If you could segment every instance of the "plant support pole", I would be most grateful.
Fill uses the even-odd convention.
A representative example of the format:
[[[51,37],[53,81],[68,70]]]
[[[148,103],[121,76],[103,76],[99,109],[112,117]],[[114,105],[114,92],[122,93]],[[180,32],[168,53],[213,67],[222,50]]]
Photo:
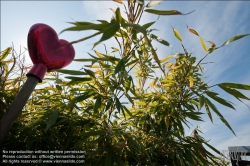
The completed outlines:
[[[39,81],[39,80],[37,77],[33,76],[29,76],[27,80],[24,84],[20,91],[14,100],[9,109],[2,118],[0,122],[0,145],[1,145],[8,133],[13,123],[17,118],[21,112],[23,108],[36,86]]]

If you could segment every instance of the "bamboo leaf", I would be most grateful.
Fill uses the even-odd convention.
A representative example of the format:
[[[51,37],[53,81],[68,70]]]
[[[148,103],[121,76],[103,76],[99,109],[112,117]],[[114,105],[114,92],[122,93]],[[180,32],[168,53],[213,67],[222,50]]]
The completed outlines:
[[[207,95],[214,100],[223,105],[231,108],[235,110],[235,108],[231,105],[233,104],[231,104],[225,100],[217,96],[212,93],[208,92],[206,92]]]
[[[97,113],[99,108],[100,108],[101,104],[101,95],[98,95],[96,100],[95,103],[94,108],[94,112]]]
[[[163,63],[172,58],[173,58],[173,55],[170,55],[166,57],[161,60],[160,59],[160,63]]]
[[[225,43],[220,46],[221,47],[225,46],[233,42],[242,38],[250,35],[250,34],[245,34],[241,35],[235,36],[226,41]]]
[[[212,123],[213,123],[212,115],[208,105],[207,104],[206,102],[205,104],[205,108],[208,115]],[[204,99],[204,101],[205,101],[205,100]]]
[[[52,113],[49,118],[47,123],[46,130],[46,131],[53,125],[54,125],[58,117],[58,113],[59,112],[56,111],[52,112]]]
[[[73,70],[59,69],[61,70],[56,70],[57,72],[65,74],[76,75],[87,75],[85,72]]]
[[[118,98],[116,97],[115,96],[115,101],[116,107],[119,113],[120,113],[121,105],[121,104]]]
[[[72,24],[76,24],[75,25],[74,27],[67,28],[63,30],[58,34],[60,34],[66,31],[76,31],[91,30],[96,30],[100,31],[110,26],[110,23],[106,24],[108,23],[102,24],[104,23],[100,24],[96,24],[92,23],[84,22],[84,24],[81,24],[81,22],[76,22]]]
[[[207,52],[208,52],[207,48],[202,38],[202,37],[199,36],[200,42],[202,46],[203,49]]]
[[[7,48],[3,51],[2,52],[0,57],[0,61],[3,61],[10,53],[12,49],[12,47],[9,47]]]
[[[105,29],[101,38],[98,43],[99,43],[110,38],[115,35],[116,32],[120,29],[120,25],[116,22],[113,23]]]
[[[190,86],[189,84],[190,88],[192,88],[194,83],[193,78],[193,76],[189,76],[189,78]]]
[[[250,86],[248,85],[233,83],[222,83],[219,85],[227,86],[225,87],[238,89],[246,90],[250,90]]]
[[[176,10],[159,10],[151,9],[147,9],[143,11],[153,14],[160,15],[186,15],[192,13],[193,11],[190,12],[185,14],[180,12]]]
[[[78,43],[86,40],[93,37],[98,35],[102,33],[103,32],[98,32],[94,34],[81,39],[74,41],[70,42],[70,44]]]
[[[163,0],[156,0],[158,1],[154,0],[152,0],[145,6],[147,7],[151,7],[159,5]]]
[[[121,25],[123,28],[130,27],[136,30],[137,31],[143,33],[146,37],[146,33],[147,33],[145,28],[137,24],[123,23]]]
[[[236,137],[236,135],[235,133],[229,124],[219,111],[217,109],[213,103],[211,103],[211,101],[206,98],[205,99],[206,104],[208,104],[208,105],[217,115],[221,120],[232,132]]]
[[[115,69],[115,74],[116,74],[122,70],[125,70],[124,58],[120,59],[120,60],[116,66]]]
[[[151,34],[151,38],[152,38],[162,44],[168,46],[170,46],[170,44],[166,41],[158,37],[153,34]]]
[[[238,98],[247,99],[245,100],[250,100],[249,98],[244,95],[240,92],[234,89],[229,88],[226,86],[222,84],[218,84],[219,87],[228,93],[232,95],[238,99]]]
[[[199,103],[200,107],[199,105],[200,109],[201,110],[204,105],[205,98],[202,94],[200,97],[199,95]]]
[[[90,76],[94,78],[95,78],[95,75],[93,71],[86,69],[83,70]]]
[[[137,3],[142,6],[144,5],[144,0],[136,0]]]
[[[143,25],[142,27],[146,29],[147,29],[155,23],[155,20],[154,22],[150,22]]]
[[[153,79],[149,86],[149,88],[152,88],[154,86],[158,79],[158,77],[154,78],[156,79]]]
[[[117,24],[121,24],[123,19],[120,12],[120,8],[117,8],[115,12],[117,22],[119,23]],[[124,21],[123,20],[123,22],[124,22]]]
[[[76,77],[68,76],[64,78],[70,79],[76,81],[90,81],[93,79],[89,77]]]
[[[122,0],[112,0],[115,2],[122,4],[124,4]]]
[[[94,50],[94,51],[99,58],[103,58],[104,56],[100,53],[98,51]]]
[[[176,29],[172,27],[175,37],[182,42],[182,38],[179,32],[178,33],[178,29],[177,31]]]

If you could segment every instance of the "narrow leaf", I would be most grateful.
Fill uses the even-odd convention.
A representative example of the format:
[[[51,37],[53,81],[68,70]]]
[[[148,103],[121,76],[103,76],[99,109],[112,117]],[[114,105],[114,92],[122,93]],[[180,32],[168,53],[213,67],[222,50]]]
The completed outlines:
[[[177,30],[172,27],[175,37],[182,42],[182,38],[180,34]]]
[[[250,34],[245,34],[241,35],[235,36],[226,41],[223,45],[222,43],[222,46],[219,47],[221,47],[225,46],[235,41],[247,36],[250,35]]]
[[[83,70],[90,76],[94,78],[95,78],[95,75],[93,71],[86,69]]]
[[[121,105],[121,104],[118,98],[116,97],[115,96],[115,101],[116,107],[119,113],[120,113]]]
[[[120,60],[116,66],[115,69],[115,74],[116,74],[122,70],[126,69],[125,68],[124,59],[120,59]]]
[[[115,13],[116,15],[116,19],[119,25],[120,24],[121,24],[123,19],[120,12],[120,8],[117,8]]]
[[[55,124],[56,121],[58,116],[58,112],[54,111],[49,118],[47,123],[46,130],[46,131],[54,124]]]
[[[146,29],[147,29],[156,22],[154,21],[155,22],[150,22],[143,25],[142,27]]]
[[[93,79],[89,77],[73,77],[69,76],[64,78],[70,79],[76,81],[90,81]]]
[[[222,84],[218,84],[219,87],[228,93],[232,95],[238,99],[238,98],[247,99],[245,100],[250,100],[249,98],[244,95],[240,92],[234,89],[229,88]]]
[[[59,69],[61,70],[56,70],[57,72],[65,74],[76,75],[88,75],[84,72],[75,70],[71,70]]]
[[[136,1],[138,4],[143,6],[144,4],[144,0],[136,0]]]
[[[248,85],[233,83],[222,83],[219,85],[221,85],[231,88],[239,89],[246,90],[250,90],[250,86]]]
[[[164,45],[169,46],[171,45],[166,41],[158,37],[153,34],[151,34],[151,38],[155,39],[155,40]]]
[[[202,38],[202,37],[199,36],[200,42],[203,48],[206,52],[208,52],[207,48]]]
[[[122,0],[112,0],[114,1],[121,4],[124,4]]]
[[[163,63],[172,58],[173,58],[173,55],[170,55],[166,57],[161,60],[160,59],[160,63]]]
[[[176,10],[166,10],[168,11],[164,10],[159,10],[151,9],[147,9],[143,11],[153,14],[160,15],[186,15],[191,13],[194,11],[185,14],[180,12]]]
[[[217,109],[214,104],[210,102],[211,101],[206,98],[205,101],[209,106],[217,115],[226,126],[232,131],[235,136],[237,135],[235,133],[229,124],[219,111]]]
[[[103,55],[97,51],[95,49],[94,51],[99,58],[103,58]]]
[[[202,94],[199,98],[199,103],[200,107],[199,105],[200,109],[201,110],[204,104],[205,98]]]
[[[190,86],[189,84],[190,88],[192,88],[194,83],[193,78],[193,76],[189,76]]]
[[[123,23],[121,25],[123,28],[130,27],[134,29],[139,32],[143,33],[145,36],[147,32],[145,28],[137,24]]]
[[[115,22],[112,24],[104,30],[103,34],[100,40],[98,41],[101,42],[110,38],[115,35],[115,34],[120,28],[119,24],[116,22]]]
[[[98,108],[100,108],[101,104],[101,97],[99,94],[95,102],[94,108],[94,112],[97,113],[98,112]]]
[[[159,5],[163,0],[152,0],[145,6],[147,7],[151,7]]]
[[[10,53],[12,49],[13,48],[9,47],[7,48],[3,51],[2,52],[0,57],[0,61],[3,61]]]
[[[205,108],[208,115],[212,123],[213,123],[212,115],[210,111],[209,106],[208,107],[207,103],[205,103]]]
[[[235,108],[231,105],[233,104],[231,104],[225,100],[217,96],[212,93],[208,92],[206,92],[207,95],[214,100],[223,105],[231,108],[235,110]]]

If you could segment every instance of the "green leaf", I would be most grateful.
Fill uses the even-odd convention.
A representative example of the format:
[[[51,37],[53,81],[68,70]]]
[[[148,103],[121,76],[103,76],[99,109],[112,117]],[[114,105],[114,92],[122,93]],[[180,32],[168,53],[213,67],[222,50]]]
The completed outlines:
[[[227,45],[235,41],[247,36],[250,35],[250,34],[245,34],[241,35],[235,36],[226,41],[226,42],[219,47],[219,48]]]
[[[109,151],[106,155],[105,160],[105,166],[109,166],[113,165],[112,155],[111,155]]]
[[[90,81],[93,79],[89,77],[73,77],[69,76],[64,78],[70,79],[76,81]]]
[[[231,108],[235,110],[235,108],[231,105],[233,104],[231,104],[225,100],[217,96],[212,93],[209,92],[209,91],[205,93],[207,94],[207,95],[214,100],[223,105]]]
[[[151,7],[159,5],[163,0],[159,0],[155,1],[156,0],[152,0],[145,6],[147,7]]]
[[[228,93],[232,95],[236,98],[239,99],[237,98],[247,99],[245,100],[250,100],[249,98],[244,95],[240,92],[234,89],[229,88],[226,86],[222,84],[218,84],[219,87]]]
[[[122,107],[132,118],[133,115],[127,108],[126,106],[122,106]]]
[[[155,23],[155,20],[154,22],[150,22],[143,25],[142,27],[146,29],[147,29]]]
[[[219,85],[227,86],[225,87],[238,89],[246,90],[250,90],[250,86],[248,85],[233,83],[222,83]]]
[[[159,10],[151,9],[147,9],[143,11],[153,14],[160,15],[186,15],[191,13],[194,11],[185,14],[180,12],[176,10]]]
[[[212,115],[208,105],[207,104],[206,102],[205,104],[205,108],[208,115],[212,123],[213,123]],[[204,101],[205,101],[205,100],[204,99]]]
[[[199,105],[200,109],[201,110],[204,104],[205,98],[202,94],[200,97],[199,95],[199,101],[200,107]]]
[[[59,112],[56,111],[52,112],[52,113],[49,118],[47,123],[46,130],[46,131],[53,125],[54,125],[58,117],[58,113]]]
[[[103,24],[104,23],[100,24],[89,23],[89,25],[87,22],[83,22],[84,24],[79,23],[81,22],[75,22],[77,23],[72,23],[76,25],[73,27],[67,28],[63,30],[58,34],[60,34],[66,31],[76,31],[91,30],[97,30],[99,31],[104,29],[110,26],[110,23],[106,24],[107,23]]]
[[[86,40],[93,37],[98,35],[102,33],[103,32],[98,32],[94,34],[81,39],[74,41],[70,42],[70,44],[78,43]]]
[[[75,97],[73,102],[79,102],[87,99],[97,94],[96,93],[95,91],[86,91],[84,94],[77,97]]]
[[[113,23],[105,29],[101,38],[99,41],[99,43],[110,38],[115,35],[116,32],[120,29],[120,25],[116,22]]]
[[[115,13],[116,15],[116,19],[119,25],[120,24],[121,24],[123,19],[120,12],[120,8],[117,8]],[[124,21],[123,20],[123,22],[124,22]]]
[[[94,78],[95,78],[95,75],[93,71],[86,69],[83,70],[90,76]]]
[[[116,66],[115,69],[115,74],[116,74],[122,70],[125,70],[124,58],[120,59],[120,60]]]
[[[74,61],[81,62],[96,62],[98,60],[90,59],[82,58],[84,59],[74,59]]]
[[[219,111],[217,109],[214,104],[210,102],[210,99],[209,101],[206,97],[205,99],[205,103],[208,104],[208,105],[217,115],[221,120],[232,132],[236,137],[236,135],[235,133],[229,124]]]
[[[65,74],[76,75],[88,75],[86,73],[81,71],[71,70],[59,69],[61,70],[56,70],[57,72]]]
[[[121,104],[118,98],[116,97],[115,96],[115,101],[116,107],[119,113],[120,113],[121,105]]]
[[[114,52],[118,52],[120,50],[118,48],[112,47],[111,48],[113,49],[112,54]]]
[[[158,37],[153,34],[151,34],[151,38],[155,39],[157,41],[162,44],[166,46],[170,46],[170,44],[166,41]]]
[[[10,53],[12,49],[12,47],[9,47],[7,48],[3,51],[2,52],[0,57],[0,61],[3,61]]]
[[[202,46],[203,49],[207,52],[208,52],[207,48],[202,38],[202,37],[199,36],[200,42]]]
[[[95,103],[94,108],[94,112],[97,113],[99,108],[100,108],[101,104],[102,104],[101,101],[101,95],[98,95],[96,100]]]
[[[123,28],[130,27],[136,30],[137,31],[143,33],[146,37],[146,33],[147,33],[145,28],[137,24],[123,23],[121,25]]]

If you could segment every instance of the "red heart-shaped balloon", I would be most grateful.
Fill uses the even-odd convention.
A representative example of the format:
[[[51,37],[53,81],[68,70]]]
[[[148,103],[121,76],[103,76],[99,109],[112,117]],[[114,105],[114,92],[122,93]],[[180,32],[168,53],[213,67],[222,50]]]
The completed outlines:
[[[65,40],[59,39],[57,34],[54,29],[49,26],[48,25],[39,23],[32,26],[29,31],[28,36],[28,48],[29,54],[34,65],[30,72],[29,71],[28,75],[34,75],[38,77],[39,79],[43,79],[44,75],[45,75],[46,71],[50,71],[62,68],[66,66],[71,63],[75,56],[75,52],[73,46],[68,42]],[[47,69],[44,74],[40,73],[39,69],[40,71],[45,70],[45,65]]]

